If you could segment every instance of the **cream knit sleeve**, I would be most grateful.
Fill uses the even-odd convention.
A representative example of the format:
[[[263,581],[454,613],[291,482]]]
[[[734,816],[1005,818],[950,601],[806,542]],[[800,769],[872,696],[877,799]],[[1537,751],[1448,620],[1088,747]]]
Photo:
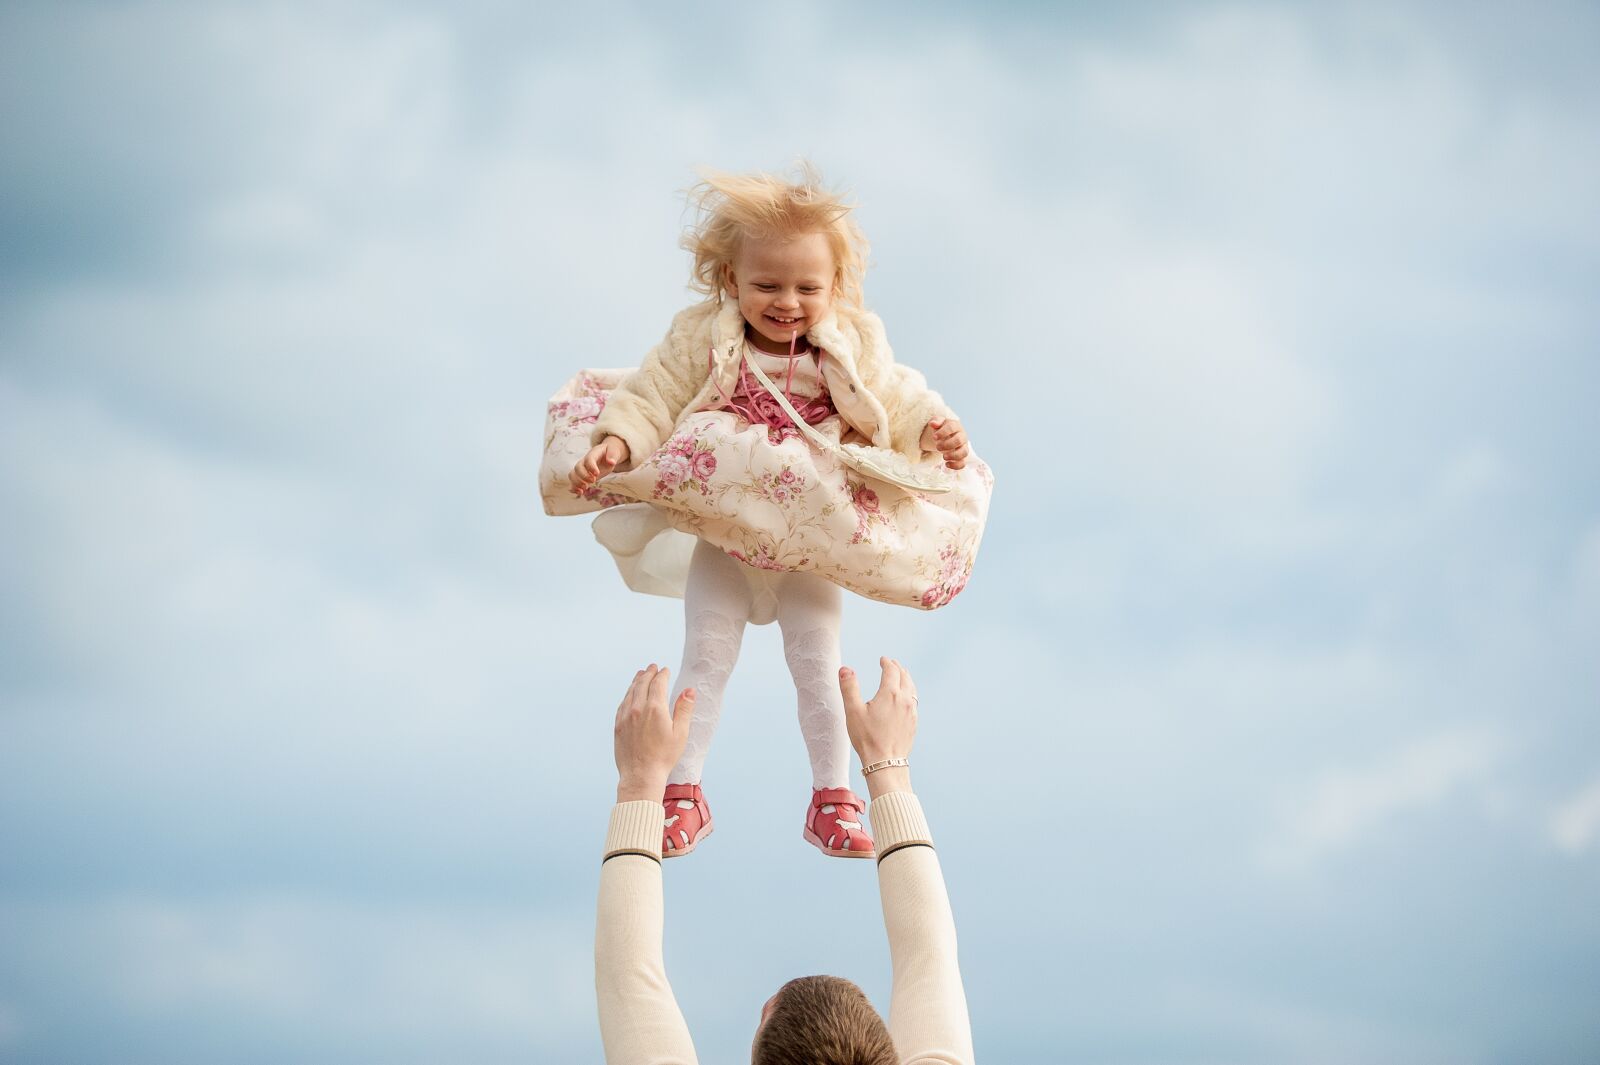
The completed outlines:
[[[930,420],[949,416],[953,413],[938,392],[931,389],[919,371],[895,361],[881,320],[874,314],[868,313],[862,316],[858,325],[861,342],[858,370],[866,387],[883,405],[888,418],[892,449],[915,459],[921,456],[920,438]]]
[[[892,962],[892,991],[889,1015],[890,1032],[904,1065],[971,1065],[974,1060],[970,1022],[957,959],[956,930],[937,855],[919,801],[911,792],[888,792],[872,802],[869,813],[879,855],[878,879]]]
[[[672,432],[680,418],[709,377],[708,351],[698,344],[702,332],[709,338],[708,310],[697,305],[677,314],[665,338],[648,352],[640,366],[621,381],[610,396],[591,433],[591,444],[599,444],[608,434],[620,437],[629,445],[629,459],[618,469],[629,469],[656,451]]]
[[[613,809],[600,879],[595,946],[595,983],[602,1039],[607,1065],[695,1065],[697,1058],[691,1038],[666,976],[663,955],[664,908],[660,859],[663,811],[659,801],[619,802]]]

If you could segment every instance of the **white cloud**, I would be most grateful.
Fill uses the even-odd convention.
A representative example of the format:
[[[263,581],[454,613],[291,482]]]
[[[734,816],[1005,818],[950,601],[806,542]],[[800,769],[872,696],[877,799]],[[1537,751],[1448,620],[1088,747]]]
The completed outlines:
[[[1548,824],[1549,837],[1561,849],[1574,854],[1588,850],[1600,837],[1600,778],[1596,778],[1562,803],[1551,813]]]
[[[1284,828],[1261,852],[1269,867],[1298,869],[1352,848],[1369,837],[1400,821],[1404,815],[1437,806],[1468,786],[1482,781],[1497,761],[1503,744],[1485,731],[1456,729],[1420,740],[1360,768],[1331,769],[1321,774],[1310,795],[1293,805]]]
[[[143,1018],[225,1017],[232,1025],[282,1025],[376,1045],[396,1041],[442,1041],[464,1035],[475,1045],[548,1046],[551,1038],[585,1037],[592,1008],[592,938],[586,923],[536,916],[531,910],[474,903],[390,905],[313,896],[255,895],[198,900],[145,897],[75,903],[29,904],[0,902],[0,924],[16,931],[14,950],[24,953],[39,985],[68,980],[92,1008]]]

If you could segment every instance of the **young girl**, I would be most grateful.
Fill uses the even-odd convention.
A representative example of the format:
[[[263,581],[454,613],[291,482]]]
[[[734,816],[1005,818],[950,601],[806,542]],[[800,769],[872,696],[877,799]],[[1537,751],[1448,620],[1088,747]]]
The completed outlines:
[[[694,256],[691,286],[706,298],[676,315],[666,337],[635,371],[584,371],[551,400],[540,486],[548,514],[601,511],[593,527],[634,590],[684,598],[686,645],[673,696],[690,687],[698,696],[689,743],[665,790],[662,856],[686,855],[713,830],[712,816],[701,789],[702,769],[746,623],[779,622],[814,777],[803,837],[829,856],[872,857],[875,845],[863,825],[863,802],[848,788],[849,748],[838,685],[840,586],[884,602],[930,609],[945,605],[965,586],[978,548],[993,483],[988,468],[972,454],[961,423],[918,373],[894,361],[880,320],[861,305],[866,241],[844,202],[807,166],[794,184],[766,175],[710,175],[693,195],[700,214],[684,245]]]

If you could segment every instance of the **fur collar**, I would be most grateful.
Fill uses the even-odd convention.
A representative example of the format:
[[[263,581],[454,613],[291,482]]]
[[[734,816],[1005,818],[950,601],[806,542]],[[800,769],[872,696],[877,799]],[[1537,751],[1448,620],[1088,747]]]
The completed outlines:
[[[848,368],[853,378],[856,359],[856,344],[853,337],[854,330],[847,332],[841,327],[836,310],[830,307],[829,313],[808,331],[806,339]],[[736,300],[723,298],[715,311],[712,326],[712,346],[716,351],[719,364],[737,357],[739,345],[745,334],[745,323]]]

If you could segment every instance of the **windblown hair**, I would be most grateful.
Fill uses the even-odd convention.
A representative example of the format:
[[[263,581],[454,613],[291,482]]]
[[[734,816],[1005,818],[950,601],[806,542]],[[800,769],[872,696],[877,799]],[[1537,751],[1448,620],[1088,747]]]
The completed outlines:
[[[849,980],[831,976],[810,976],[793,980],[781,987],[772,1011],[757,1038],[752,1056],[752,1065],[898,1065],[899,1058],[887,1028],[860,988]]]
[[[681,243],[694,257],[690,286],[712,300],[724,289],[728,272],[745,238],[784,238],[819,232],[826,237],[835,259],[834,299],[858,310],[863,308],[862,284],[869,244],[851,214],[854,205],[823,186],[820,173],[808,162],[800,162],[794,183],[766,173],[738,174],[701,170],[702,181],[687,192],[698,216]]]

